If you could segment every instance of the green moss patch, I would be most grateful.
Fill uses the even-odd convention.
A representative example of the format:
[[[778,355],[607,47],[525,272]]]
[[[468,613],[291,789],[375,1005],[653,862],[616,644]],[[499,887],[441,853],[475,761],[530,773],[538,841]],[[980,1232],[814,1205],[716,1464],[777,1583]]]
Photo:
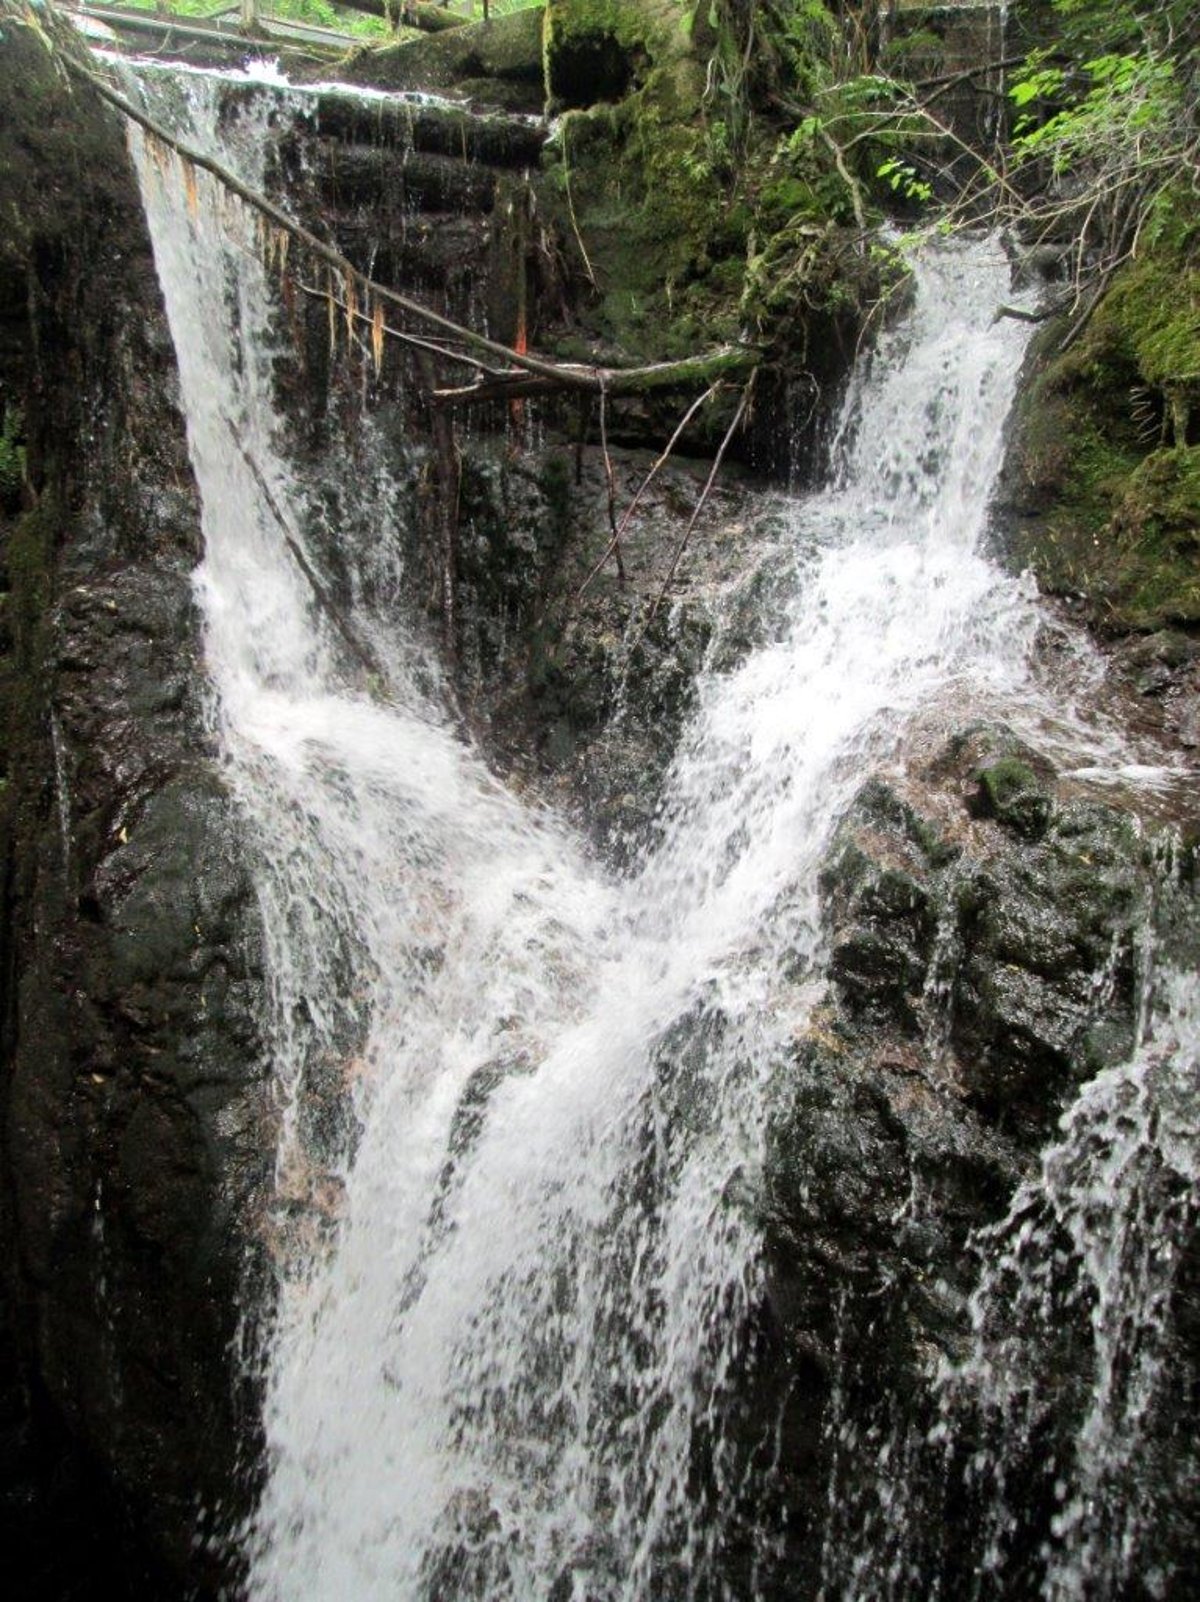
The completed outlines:
[[[1013,541],[1016,559],[1031,566],[1047,591],[1083,597],[1100,627],[1116,630],[1153,630],[1172,624],[1200,624],[1200,230],[1189,206],[1182,206],[1117,276],[1079,339],[1067,351],[1051,356],[1024,400],[1015,454],[1019,524]]]

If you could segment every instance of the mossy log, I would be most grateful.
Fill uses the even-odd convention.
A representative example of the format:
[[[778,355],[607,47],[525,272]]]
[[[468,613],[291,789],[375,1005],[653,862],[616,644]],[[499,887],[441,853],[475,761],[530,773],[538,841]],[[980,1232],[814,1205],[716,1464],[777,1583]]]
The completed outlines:
[[[553,376],[525,372],[489,373],[476,384],[450,389],[433,390],[432,399],[441,405],[460,405],[512,399],[546,393],[566,387],[618,398],[669,390],[701,388],[746,377],[757,367],[762,353],[749,346],[725,346],[688,358],[625,369],[557,362]]]

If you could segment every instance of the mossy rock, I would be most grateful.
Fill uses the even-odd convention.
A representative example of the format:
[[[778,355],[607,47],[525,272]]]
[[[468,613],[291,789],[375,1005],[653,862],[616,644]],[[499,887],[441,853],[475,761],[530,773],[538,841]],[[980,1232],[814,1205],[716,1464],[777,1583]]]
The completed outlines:
[[[549,0],[545,11],[544,54],[547,95],[552,109],[584,108],[601,102],[620,100],[633,89],[642,86],[653,72],[684,75],[680,86],[686,90],[688,77],[698,68],[692,54],[692,35],[688,11],[675,0]]]
[[[514,111],[541,112],[543,101],[542,12],[540,7],[531,7],[483,22],[382,47],[371,46],[358,51],[338,70],[340,80],[394,90],[457,89],[491,105]]]
[[[1094,319],[1088,346],[1097,351],[1114,345],[1122,347],[1136,365],[1144,384],[1162,387],[1182,383],[1200,383],[1200,262],[1191,229],[1182,229],[1166,242],[1151,248],[1118,274]]]
[[[1015,445],[1006,472],[1010,554],[1018,565],[1030,565],[1046,591],[1082,598],[1095,624],[1107,630],[1148,630],[1200,622],[1200,231],[1189,203],[1180,203],[1170,225],[1118,274],[1079,337],[1063,352],[1064,324],[1043,336],[1039,371],[1020,405]]]
[[[1020,835],[1033,839],[1040,838],[1045,832],[1051,817],[1053,803],[1031,766],[1016,757],[1005,757],[979,770],[977,808],[979,816],[991,817],[1011,828]]]
[[[675,0],[551,0],[545,15],[545,72],[550,107],[568,111],[547,154],[549,201],[565,237],[575,239],[600,298],[591,321],[602,341],[647,358],[692,355],[698,346],[736,337],[746,246],[745,218],[738,219],[732,170],[721,156],[722,135],[703,108],[706,55],[694,42],[688,11]],[[713,267],[733,264],[720,284],[710,280]]]

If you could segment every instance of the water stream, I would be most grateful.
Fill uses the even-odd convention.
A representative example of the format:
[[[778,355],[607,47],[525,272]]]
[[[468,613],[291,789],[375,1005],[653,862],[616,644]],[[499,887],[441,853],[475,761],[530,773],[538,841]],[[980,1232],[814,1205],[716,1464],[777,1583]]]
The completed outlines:
[[[378,1602],[384,1598],[634,1599],[732,1596],[721,1579],[728,1510],[747,1491],[726,1418],[762,1277],[754,1199],[772,1083],[819,990],[823,951],[816,875],[835,825],[867,773],[897,758],[910,719],[937,704],[1003,713],[1100,766],[1125,760],[1114,736],[1041,688],[1032,658],[1041,619],[1029,586],[999,571],[979,545],[1027,330],[992,313],[1010,295],[1007,262],[990,241],[945,246],[922,257],[914,308],[863,363],[848,397],[830,489],[794,503],[786,617],[734,670],[708,677],[667,781],[660,844],[623,878],[609,872],[562,821],[509,795],[456,727],[434,665],[405,621],[399,535],[381,505],[370,548],[347,554],[386,572],[357,615],[386,669],[386,683],[366,685],[297,566],[307,507],[274,406],[277,313],[250,219],[201,172],[193,182],[132,137],[176,349],[193,463],[202,494],[205,556],[197,575],[215,735],[261,863],[281,1126],[277,1179],[281,1289],[267,1376],[268,1479],[249,1545],[255,1602]],[[1138,1092],[1129,1077],[1094,1089],[1048,1162],[1044,1192],[1016,1198],[1014,1219],[1051,1210],[1070,1233],[1084,1212],[1062,1201],[1077,1138]],[[1019,1268],[1020,1241],[1006,1224],[974,1309],[978,1344],[959,1387],[991,1363],[991,1302]],[[253,128],[218,129],[212,96],[190,93],[196,136],[256,181]],[[1087,1501],[1104,1488],[1071,1483],[1062,1510],[1089,1551]],[[745,1570],[748,1596],[778,1534],[766,1529]],[[1098,1399],[1089,1432],[1115,1429],[1110,1403]],[[979,1380],[984,1405],[1001,1414],[1010,1403]],[[1073,673],[1083,688],[1094,668],[1081,646]],[[1053,1597],[1122,1595],[1059,1585]]]

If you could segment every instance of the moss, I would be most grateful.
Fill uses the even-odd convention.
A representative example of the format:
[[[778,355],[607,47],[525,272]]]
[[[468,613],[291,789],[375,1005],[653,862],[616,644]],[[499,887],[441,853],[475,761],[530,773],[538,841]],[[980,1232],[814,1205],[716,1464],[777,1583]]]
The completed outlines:
[[[552,109],[587,107],[601,101],[619,100],[634,87],[641,85],[652,71],[671,73],[691,60],[692,36],[688,13],[674,0],[549,0],[544,15],[544,59],[547,96]]]
[[[1181,230],[1128,265],[1118,276],[1095,317],[1088,345],[1098,354],[1115,349],[1135,363],[1143,383],[1160,389],[1182,382],[1200,382],[1200,269],[1190,230]]]
[[[616,106],[571,113],[562,119],[556,150],[551,153],[551,200],[563,234],[584,248],[599,297],[589,318],[603,342],[652,358],[693,354],[695,320],[707,324],[706,344],[737,337],[747,237],[747,214],[718,167],[708,129],[701,118],[680,116],[671,83],[653,72],[645,85]],[[718,282],[707,281],[714,264],[722,264]]]
[[[1169,536],[1182,547],[1194,551],[1200,543],[1200,446],[1182,446],[1154,452],[1141,463],[1129,480],[1123,501],[1117,512],[1117,525],[1135,537],[1149,532]]]
[[[1029,839],[1040,838],[1045,832],[1051,818],[1052,804],[1033,769],[1018,757],[1003,757],[978,771],[979,795],[978,809],[982,815],[992,817]]]
[[[1032,566],[1045,589],[1082,597],[1097,624],[1107,629],[1158,629],[1170,623],[1200,623],[1200,574],[1197,563],[1200,519],[1200,235],[1190,202],[1179,202],[1137,257],[1120,270],[1081,336],[1067,351],[1050,356],[1023,403],[1016,457],[1018,527],[1013,547],[1017,561]]]

